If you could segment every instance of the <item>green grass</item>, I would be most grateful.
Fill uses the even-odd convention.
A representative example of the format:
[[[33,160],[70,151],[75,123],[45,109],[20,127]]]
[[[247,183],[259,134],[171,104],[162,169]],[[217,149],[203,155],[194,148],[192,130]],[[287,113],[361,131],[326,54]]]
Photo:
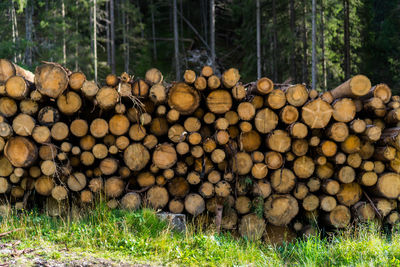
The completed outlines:
[[[118,261],[170,265],[209,266],[253,265],[260,266],[292,265],[299,266],[330,266],[334,265],[347,266],[391,266],[400,265],[400,233],[395,231],[384,234],[374,225],[359,226],[352,230],[347,230],[325,238],[313,237],[306,239],[300,239],[294,243],[281,246],[274,246],[259,242],[250,242],[241,238],[235,238],[230,233],[216,234],[211,230],[202,229],[189,224],[188,231],[184,234],[175,232],[169,228],[165,222],[159,220],[153,211],[146,209],[135,212],[129,212],[118,210],[109,210],[102,205],[95,209],[86,212],[82,218],[73,220],[69,219],[53,218],[33,212],[24,212],[3,217],[0,222],[0,233],[19,228],[24,230],[14,232],[1,239],[0,243],[10,243],[20,239],[17,249],[30,248],[43,248],[39,254],[43,258],[59,260],[66,258],[64,251],[73,252],[81,257],[94,257]]]

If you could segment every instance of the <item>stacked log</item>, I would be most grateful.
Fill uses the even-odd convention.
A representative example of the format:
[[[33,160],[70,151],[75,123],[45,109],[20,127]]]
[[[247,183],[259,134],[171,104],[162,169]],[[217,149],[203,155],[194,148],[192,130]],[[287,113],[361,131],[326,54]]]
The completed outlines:
[[[2,201],[23,209],[42,201],[67,206],[70,201],[76,201],[83,205],[93,203],[100,195],[110,208],[122,207],[131,211],[143,206],[196,216],[204,213],[215,214],[217,227],[229,230],[237,229],[241,235],[251,239],[276,238],[268,235],[295,230],[299,233],[311,234],[310,220],[317,220],[322,225],[335,228],[347,227],[353,219],[358,222],[376,219],[394,225],[400,218],[397,205],[400,193],[400,130],[397,126],[400,119],[400,97],[392,96],[390,88],[385,84],[371,85],[370,80],[362,75],[355,76],[332,90],[320,94],[304,85],[275,84],[266,77],[243,85],[238,69],[227,69],[219,78],[210,66],[205,66],[199,75],[190,69],[185,72],[183,82],[166,83],[160,71],[154,68],[147,72],[144,79],[134,79],[126,73],[119,75],[109,74],[102,85],[89,81],[83,73],[70,71],[57,63],[46,63],[36,68],[34,75],[7,60],[0,59],[0,190]]]

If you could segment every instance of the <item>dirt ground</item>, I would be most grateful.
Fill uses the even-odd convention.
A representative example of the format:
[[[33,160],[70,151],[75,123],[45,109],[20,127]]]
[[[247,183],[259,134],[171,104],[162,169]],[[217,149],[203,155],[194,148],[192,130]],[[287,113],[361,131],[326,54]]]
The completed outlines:
[[[146,267],[155,266],[157,265],[131,263],[113,258],[108,259],[99,257],[95,255],[90,255],[90,253],[82,253],[70,251],[68,248],[30,248],[18,249],[19,242],[17,241],[13,243],[0,243],[0,267],[23,266],[33,266],[37,267],[41,266],[52,267],[62,267],[66,266],[71,267],[90,267],[94,266],[105,267],[113,266],[130,267]]]

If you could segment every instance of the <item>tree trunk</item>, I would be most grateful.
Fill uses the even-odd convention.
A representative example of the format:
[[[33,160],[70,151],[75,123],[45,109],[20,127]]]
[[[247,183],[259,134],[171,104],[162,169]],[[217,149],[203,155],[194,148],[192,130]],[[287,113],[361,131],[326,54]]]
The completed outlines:
[[[295,5],[294,0],[290,0],[289,8],[290,20],[290,28],[292,36],[292,40],[296,40],[297,38],[297,34],[296,27],[295,22],[296,24],[295,9]],[[290,58],[290,73],[292,80],[296,82],[297,81],[297,77],[296,58],[296,48],[295,41],[292,41],[292,46]]]
[[[349,0],[345,0],[343,1],[344,7],[344,50],[345,48],[344,55],[344,65],[345,79],[349,79],[351,70],[350,64],[350,34],[349,15],[350,11],[348,10],[350,9],[349,4]]]
[[[324,0],[321,0],[320,7],[321,27],[320,25],[321,32],[321,55],[322,65],[323,85],[323,89],[326,90],[327,88],[327,73],[325,55],[325,34],[324,32],[325,28],[325,23],[324,4]]]
[[[260,12],[260,0],[256,0],[256,36],[257,42],[256,40],[257,58],[257,79],[260,79],[261,77],[261,31]]]
[[[180,70],[179,55],[179,35],[178,30],[177,11],[177,0],[173,0],[173,19],[174,39],[174,48],[175,62],[176,78],[175,76],[176,81],[179,81],[181,78]]]
[[[157,53],[156,38],[155,21],[154,16],[155,6],[153,2],[153,0],[151,0],[151,18],[152,28],[153,46],[153,57],[156,62],[157,60]]]
[[[215,0],[210,0],[210,39],[211,57],[211,66],[215,68],[216,53],[215,50]]]
[[[111,45],[110,43],[111,51],[111,71],[114,75],[116,73],[115,48],[115,28],[114,9],[114,0],[110,0],[110,37]],[[125,27],[125,25],[122,26]]]
[[[308,64],[307,55],[308,51],[307,44],[307,23],[306,25],[307,10],[306,6],[307,2],[304,0],[303,1],[303,21],[302,25],[303,37],[303,64],[302,77],[303,83],[307,84],[308,82]]]
[[[110,11],[109,2],[107,2],[105,3],[106,9],[107,18],[106,27],[106,41],[107,59],[107,65],[110,66],[111,66],[111,56],[110,39]]]
[[[34,8],[32,0],[27,2],[26,7],[26,34],[26,39],[28,43],[25,52],[25,63],[29,66],[33,65],[32,64],[32,52],[33,42],[32,38],[33,26],[32,16],[33,17]]]
[[[272,55],[273,61],[273,80],[276,81],[278,80],[278,60],[277,41],[277,24],[276,5],[276,0],[272,0],[272,4],[273,20],[273,34],[272,32],[273,38],[273,57]]]
[[[67,63],[67,59],[66,44],[66,29],[65,12],[65,5],[64,0],[62,0],[61,8],[62,18],[63,21],[62,22],[63,40],[63,46],[62,44],[63,50],[63,61],[64,67]]]
[[[96,84],[97,82],[97,42],[97,0],[93,0],[93,40],[93,49],[94,67],[94,77]]]
[[[316,63],[317,65],[316,50],[316,0],[312,0],[312,85],[312,89],[314,89],[316,88],[317,68]]]

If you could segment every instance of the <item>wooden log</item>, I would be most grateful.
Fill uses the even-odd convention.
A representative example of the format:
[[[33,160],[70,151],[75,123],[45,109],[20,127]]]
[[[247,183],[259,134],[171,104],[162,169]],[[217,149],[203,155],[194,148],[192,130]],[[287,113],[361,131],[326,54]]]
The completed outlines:
[[[372,205],[363,201],[361,201],[357,203],[352,207],[352,211],[354,215],[354,216],[358,221],[365,222],[373,220],[375,217],[375,211]]]
[[[187,115],[191,114],[198,108],[200,101],[200,97],[198,92],[191,87],[185,83],[177,83],[170,88],[168,95],[168,103],[171,109],[177,110],[180,114]]]
[[[103,87],[98,91],[96,95],[96,99],[97,103],[101,109],[105,109],[105,110],[114,108],[117,103],[119,99],[119,95],[117,91],[114,88],[105,86],[106,87]]]
[[[388,103],[390,100],[392,96],[392,92],[388,85],[383,83],[381,83],[372,87],[369,91],[365,98],[376,97],[381,99],[384,103]]]
[[[266,101],[268,105],[271,109],[279,109],[286,105],[286,96],[284,92],[280,89],[274,89],[268,95]]]
[[[292,147],[292,152],[298,157],[306,155],[308,151],[309,146],[307,140],[303,139],[295,139],[292,143],[291,149]]]
[[[33,115],[37,113],[39,109],[39,106],[37,102],[31,99],[24,99],[19,103],[19,107],[22,114],[23,113],[29,115]]]
[[[146,196],[146,201],[149,205],[151,207],[155,209],[161,209],[165,207],[168,203],[169,199],[168,192],[164,187],[158,186],[153,186],[147,191]]]
[[[68,193],[67,189],[63,186],[56,186],[52,189],[51,194],[51,195],[55,200],[59,201],[59,202],[68,198]]]
[[[161,83],[163,81],[163,77],[162,72],[155,68],[152,68],[146,71],[145,78],[146,82],[150,84],[150,85],[157,84]]]
[[[224,90],[214,90],[207,96],[206,101],[207,106],[210,111],[216,114],[223,114],[230,110],[232,106],[232,99],[231,95],[228,91]]]
[[[18,107],[16,103],[13,99],[6,97],[1,97],[0,100],[0,114],[6,118],[11,117],[15,115],[18,109]]]
[[[240,221],[239,228],[239,232],[241,236],[248,239],[254,241],[259,240],[262,238],[264,231],[265,233],[266,224],[263,218],[258,217],[256,214],[252,213],[253,214],[248,214],[242,217]]]
[[[239,71],[235,68],[230,68],[223,73],[221,79],[223,84],[225,88],[231,88],[235,86],[239,81],[240,77]]]
[[[79,172],[76,172],[68,176],[67,183],[69,189],[76,192],[80,191],[86,187],[87,181],[86,177],[83,173]]]
[[[69,77],[69,87],[74,90],[79,90],[81,89],[83,85],[86,80],[86,78],[85,74],[79,71],[75,72],[73,72]]]
[[[244,152],[238,152],[234,157],[232,161],[232,165],[233,171],[239,174],[240,175],[245,175],[249,173],[250,172],[253,165],[253,162],[250,155],[248,153]]]
[[[272,133],[267,136],[266,142],[269,148],[274,151],[282,153],[287,152],[290,148],[291,144],[291,140],[288,133],[286,131],[280,130],[274,130]]]
[[[35,191],[41,195],[45,196],[49,196],[51,193],[55,185],[53,179],[47,176],[42,176],[36,180],[35,183]]]
[[[97,84],[93,81],[90,81],[86,80],[83,84],[81,90],[84,95],[88,98],[92,98],[95,97],[99,90],[99,88]]]
[[[305,210],[310,212],[315,210],[318,209],[320,202],[319,198],[316,195],[312,194],[308,194],[303,200],[302,205],[304,209]]]
[[[292,171],[286,168],[281,168],[283,169],[276,170],[272,173],[270,179],[272,188],[278,193],[289,193],[295,186],[296,182],[296,178]]]
[[[203,197],[207,199],[207,198],[211,198],[213,197],[215,193],[215,189],[213,184],[209,182],[203,182],[199,188],[199,194]]]
[[[271,169],[276,169],[280,168],[283,164],[283,159],[282,155],[278,152],[272,151],[270,151],[265,154],[265,163],[266,163],[268,168]]]
[[[139,97],[145,97],[148,95],[149,91],[149,86],[145,81],[140,79],[141,80],[136,81],[133,86],[132,91],[133,95]]]
[[[172,144],[165,143],[158,146],[157,147],[153,154],[153,155],[152,159],[154,164],[161,169],[166,169],[170,168],[176,163],[177,159],[177,154],[175,149]]]
[[[150,159],[150,154],[147,149],[147,148],[143,146],[144,145],[137,143],[135,143],[130,145],[125,149],[124,154],[124,160],[125,164],[129,167],[130,170],[135,171],[139,171],[143,169],[147,164]]]
[[[359,153],[352,153],[347,156],[347,164],[352,167],[354,168],[358,168],[361,164],[362,163],[362,159]]]
[[[50,133],[51,131],[51,136],[54,140],[59,141],[61,141],[67,138],[69,134],[69,129],[68,125],[62,122],[56,122],[51,128]]]
[[[332,196],[324,195],[320,195],[319,200],[320,198],[320,209],[326,212],[330,212],[337,206],[337,202],[336,199]]]
[[[34,74],[29,71],[22,68],[17,65],[6,59],[0,59],[0,83],[4,83],[11,77],[17,75],[19,75],[23,77],[27,80],[32,83],[34,82]]]
[[[4,150],[4,154],[10,162],[14,167],[28,167],[33,164],[36,159],[38,155],[38,151],[36,145],[30,140],[24,137],[18,137],[13,137],[8,140],[5,146]]]
[[[261,138],[257,131],[251,130],[251,131],[240,134],[240,141],[239,139],[240,144],[240,148],[247,152],[251,152],[256,150],[260,147],[261,143]]]
[[[59,111],[56,109],[50,106],[46,106],[41,109],[40,109],[37,117],[38,121],[41,125],[50,126],[59,121],[60,117]],[[0,101],[1,103],[1,98]]]
[[[286,98],[288,103],[296,107],[299,107],[304,105],[308,99],[308,92],[304,84],[296,84],[296,85],[290,86],[286,91]]]
[[[269,93],[274,89],[274,85],[272,81],[269,79],[265,77],[259,78],[256,84],[256,88],[257,92],[263,95],[265,95]]]
[[[353,182],[353,183],[342,184],[340,185],[340,189],[336,196],[339,203],[341,204],[349,207],[353,205],[358,202],[361,198],[362,192],[362,190],[359,184]]]
[[[356,75],[334,89],[330,91],[330,93],[334,99],[345,97],[358,97],[366,95],[370,91],[371,87],[371,83],[370,81],[366,76],[362,75]]]
[[[48,96],[52,98],[56,98],[62,94],[68,86],[69,80],[68,74],[64,68],[57,64],[44,64],[37,67],[35,71],[35,76],[34,80],[36,88],[41,94]]]
[[[0,177],[6,177],[12,174],[14,169],[13,165],[11,163],[8,159],[8,158],[4,156],[0,156]]]
[[[189,84],[191,84],[195,82],[196,78],[196,73],[192,70],[185,70],[184,75],[184,81]]]
[[[343,122],[338,122],[331,124],[327,131],[327,135],[333,140],[337,142],[343,142],[347,138],[349,134],[349,130],[347,125]]]
[[[205,201],[199,194],[191,193],[187,195],[184,202],[185,208],[186,211],[190,214],[194,216],[196,216],[202,213],[205,209]]]
[[[330,120],[332,116],[333,110],[331,106],[326,102],[321,99],[317,99],[312,101],[308,103],[302,107],[302,118],[305,123],[312,129],[317,128],[322,128],[326,127]]]
[[[35,120],[30,116],[26,114],[21,113],[14,118],[12,123],[12,127],[14,131],[17,135],[24,136],[28,136],[32,135],[33,131],[33,130],[35,127]]]
[[[315,168],[315,166],[314,162],[311,157],[305,156],[300,156],[302,157],[298,157],[294,162],[293,166],[293,170],[297,177],[304,179],[307,178],[311,177],[314,172]]]
[[[348,98],[343,98],[336,101],[332,104],[333,109],[333,113],[332,115],[335,120],[339,122],[349,122],[353,120],[356,114],[356,106],[352,99]]]
[[[337,205],[333,210],[324,216],[323,217],[323,221],[327,224],[334,227],[339,228],[344,228],[349,225],[351,218],[351,213],[349,208],[343,205]]]
[[[285,123],[286,124],[291,124],[297,121],[299,117],[299,113],[297,109],[293,106],[289,105],[287,105],[281,110],[280,115],[281,121]]]
[[[25,99],[29,92],[29,85],[28,83],[23,77],[19,76],[13,76],[8,79],[7,80],[5,84],[5,90],[8,96],[14,99],[19,100]]]
[[[206,89],[207,87],[207,81],[204,77],[200,76],[196,78],[194,85],[197,90],[202,91]]]
[[[293,218],[298,214],[299,209],[297,200],[289,194],[280,195],[276,194],[272,194],[267,200],[264,205],[264,215],[268,222],[274,225],[279,226],[283,226],[289,224]]]
[[[321,179],[324,180],[324,179],[328,179],[332,177],[334,173],[334,169],[333,165],[329,162],[328,162],[324,165],[319,165],[317,166],[315,171],[317,176]]]
[[[57,106],[60,112],[67,115],[72,115],[79,111],[82,105],[82,101],[80,96],[76,93],[72,91],[70,91],[63,94],[61,94],[57,99]]]
[[[341,167],[338,173],[338,178],[340,182],[345,183],[352,183],[355,179],[356,175],[355,171],[352,167],[348,166],[345,166]]]
[[[70,125],[70,131],[74,136],[79,137],[83,137],[86,135],[87,135],[89,128],[87,121],[86,121],[82,119],[74,119]]]
[[[107,197],[109,197],[113,198],[121,196],[124,190],[124,181],[121,179],[117,177],[113,177],[109,178],[105,181],[104,190]]]
[[[341,150],[344,152],[349,154],[358,152],[361,148],[361,142],[358,136],[354,135],[349,135],[345,140],[345,141],[341,143]]]
[[[390,199],[397,199],[400,193],[400,175],[396,173],[390,172],[380,175],[374,189],[375,194]]]
[[[337,145],[335,142],[328,140],[323,140],[319,145],[318,152],[323,155],[327,157],[333,157],[337,152]]]
[[[308,130],[307,126],[303,123],[299,122],[295,122],[289,126],[289,132],[292,137],[296,138],[301,139],[305,138],[308,134]]]
[[[249,102],[242,102],[238,105],[237,109],[239,118],[242,120],[247,121],[252,120],[255,115],[255,111],[256,113],[255,107]]]

